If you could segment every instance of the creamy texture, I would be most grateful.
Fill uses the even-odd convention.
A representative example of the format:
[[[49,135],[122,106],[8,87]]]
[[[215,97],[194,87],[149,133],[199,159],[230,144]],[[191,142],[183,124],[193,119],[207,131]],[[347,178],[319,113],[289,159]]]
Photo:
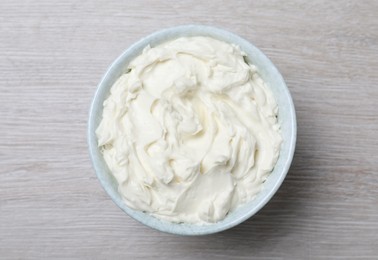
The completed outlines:
[[[254,198],[277,161],[282,140],[277,119],[277,104],[270,90],[258,74],[255,66],[247,64],[244,59],[245,54],[237,46],[207,37],[190,37],[177,39],[152,48],[148,47],[130,63],[128,72],[122,75],[111,88],[110,95],[104,103],[103,118],[96,132],[106,163],[119,184],[119,191],[127,205],[134,209],[147,212],[159,218],[175,222],[196,223],[216,222],[223,219],[230,211]]]

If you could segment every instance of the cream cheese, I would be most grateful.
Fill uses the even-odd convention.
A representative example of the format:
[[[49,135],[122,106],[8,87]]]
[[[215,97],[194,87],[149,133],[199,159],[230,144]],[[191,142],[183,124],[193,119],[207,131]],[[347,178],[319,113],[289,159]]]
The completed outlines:
[[[104,103],[102,120],[96,132],[106,163],[119,184],[119,191],[127,205],[134,209],[147,212],[158,218],[174,222],[195,223],[212,223],[222,220],[231,211],[254,198],[261,189],[265,180],[274,167],[278,157],[282,140],[277,119],[278,107],[271,91],[258,74],[255,66],[245,62],[245,54],[236,46],[208,37],[183,37],[162,44],[152,48],[148,47],[130,63],[128,72],[122,75],[111,88],[110,95]]]

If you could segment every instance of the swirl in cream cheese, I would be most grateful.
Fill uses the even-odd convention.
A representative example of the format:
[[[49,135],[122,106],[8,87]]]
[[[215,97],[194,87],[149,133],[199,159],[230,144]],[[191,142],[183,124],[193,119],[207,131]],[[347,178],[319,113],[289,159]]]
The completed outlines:
[[[271,91],[259,76],[255,66],[245,62],[245,54],[236,46],[208,37],[183,37],[165,43],[152,48],[148,47],[130,63],[128,72],[122,75],[111,88],[110,95],[104,102],[103,118],[96,132],[106,163],[119,184],[119,191],[127,205],[134,209],[147,212],[158,218],[174,222],[197,223],[212,223],[222,220],[230,211],[254,198],[277,161],[282,140],[277,119],[278,107]]]

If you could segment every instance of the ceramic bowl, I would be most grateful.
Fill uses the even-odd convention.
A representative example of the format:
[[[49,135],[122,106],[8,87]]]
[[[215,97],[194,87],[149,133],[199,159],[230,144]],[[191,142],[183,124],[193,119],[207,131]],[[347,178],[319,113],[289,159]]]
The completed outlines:
[[[162,30],[154,33],[140,40],[131,46],[113,62],[103,77],[97,88],[90,110],[88,128],[88,140],[90,156],[96,173],[100,183],[115,203],[119,207],[131,217],[148,226],[161,231],[181,235],[202,235],[216,233],[233,227],[251,217],[257,212],[269,201],[279,188],[285,177],[291,164],[295,148],[296,138],[296,119],[294,106],[288,89],[279,71],[263,53],[248,41],[234,34],[224,30],[208,26],[194,25],[186,25]],[[247,60],[257,66],[260,76],[270,87],[276,99],[279,109],[278,119],[281,126],[283,140],[278,161],[273,170],[263,185],[262,191],[251,201],[241,206],[226,216],[225,220],[212,224],[205,225],[185,224],[178,224],[160,220],[146,213],[134,210],[126,206],[118,192],[118,185],[109,170],[98,147],[95,131],[101,121],[104,101],[108,96],[111,87],[120,75],[126,72],[128,63],[140,54],[147,45],[155,46],[163,42],[185,36],[207,36],[238,45],[247,55]]]

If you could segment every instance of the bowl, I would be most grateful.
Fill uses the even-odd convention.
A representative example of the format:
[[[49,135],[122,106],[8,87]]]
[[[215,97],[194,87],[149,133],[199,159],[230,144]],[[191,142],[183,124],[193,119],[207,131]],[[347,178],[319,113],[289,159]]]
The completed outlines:
[[[274,195],[282,183],[290,167],[295,149],[296,137],[296,117],[293,102],[288,89],[279,71],[263,53],[248,41],[230,32],[213,27],[198,25],[186,25],[166,29],[156,32],[140,40],[131,46],[113,62],[98,85],[89,113],[88,134],[89,153],[97,176],[102,186],[117,206],[133,218],[149,227],[165,232],[181,235],[202,235],[216,233],[234,227],[252,216],[262,208]],[[169,40],[185,36],[206,36],[238,45],[247,55],[247,61],[251,61],[256,66],[261,77],[270,87],[276,99],[279,110],[278,120],[281,126],[281,132],[283,139],[279,157],[274,169],[267,178],[262,189],[253,200],[239,207],[227,215],[225,219],[216,223],[203,225],[174,223],[158,219],[146,213],[134,210],[126,206],[118,192],[118,184],[110,172],[98,147],[95,131],[101,121],[104,101],[107,97],[113,84],[122,74],[126,72],[128,63],[140,54],[147,45],[154,46]]]

